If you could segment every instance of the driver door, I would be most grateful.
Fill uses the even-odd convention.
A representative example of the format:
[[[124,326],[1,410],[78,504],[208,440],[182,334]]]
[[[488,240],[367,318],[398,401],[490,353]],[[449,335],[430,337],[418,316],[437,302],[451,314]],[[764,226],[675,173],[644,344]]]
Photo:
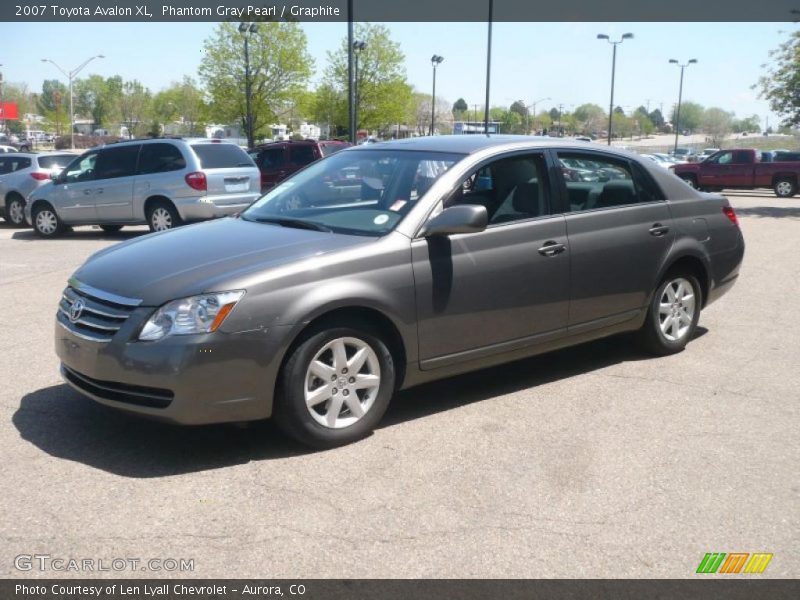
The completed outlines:
[[[543,152],[514,155],[483,165],[445,200],[444,207],[459,204],[480,204],[487,208],[490,223],[483,232],[415,239],[412,243],[412,259],[416,290],[420,365],[422,369],[431,369],[463,361],[530,346],[562,336],[566,330],[569,304],[569,259],[565,220],[562,214],[554,214],[551,200],[554,196],[548,176],[549,159]]]
[[[97,216],[94,193],[96,185],[95,176],[95,168],[98,156],[97,152],[90,152],[81,156],[70,164],[64,171],[63,180],[59,179],[57,186],[57,210],[62,220],[66,223],[77,223],[92,222],[96,220]]]

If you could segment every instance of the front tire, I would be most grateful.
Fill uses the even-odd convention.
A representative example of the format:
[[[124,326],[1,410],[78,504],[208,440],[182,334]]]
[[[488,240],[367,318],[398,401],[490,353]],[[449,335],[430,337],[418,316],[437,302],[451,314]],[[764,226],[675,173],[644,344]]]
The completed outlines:
[[[151,232],[165,231],[176,227],[182,224],[182,220],[180,216],[172,203],[167,201],[160,201],[152,204],[148,209],[147,214],[148,224]]]
[[[702,293],[698,280],[692,274],[676,271],[668,274],[659,285],[653,295],[645,322],[638,333],[640,344],[646,351],[655,355],[669,355],[682,351],[693,336],[696,329],[702,304]]]
[[[384,414],[394,391],[395,381],[394,361],[385,343],[366,327],[333,326],[332,328],[310,332],[295,348],[281,371],[276,399],[275,416],[278,425],[290,436],[304,444],[321,449],[334,447],[350,443],[369,435]]]
[[[695,176],[687,175],[685,176],[680,176],[681,179],[690,187],[694,189],[699,189],[697,183]]]
[[[38,235],[43,238],[54,238],[61,234],[65,228],[63,223],[54,209],[48,204],[40,204],[33,208],[32,215],[33,228]]]
[[[6,201],[5,213],[7,222],[14,227],[21,227],[25,225],[24,209],[25,205],[24,199],[17,195],[13,195]]]
[[[795,196],[797,192],[797,186],[794,180],[787,178],[782,178],[775,181],[774,188],[774,192],[777,197],[784,198],[789,198]]]

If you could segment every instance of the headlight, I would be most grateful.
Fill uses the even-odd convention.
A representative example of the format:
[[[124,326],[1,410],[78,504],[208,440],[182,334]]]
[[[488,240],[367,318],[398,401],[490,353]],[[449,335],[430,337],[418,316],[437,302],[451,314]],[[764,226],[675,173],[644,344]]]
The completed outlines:
[[[172,301],[160,307],[145,324],[140,333],[138,339],[145,341],[153,341],[161,339],[169,335],[180,335],[206,333],[214,332],[222,323],[244,294],[243,290],[205,294]]]

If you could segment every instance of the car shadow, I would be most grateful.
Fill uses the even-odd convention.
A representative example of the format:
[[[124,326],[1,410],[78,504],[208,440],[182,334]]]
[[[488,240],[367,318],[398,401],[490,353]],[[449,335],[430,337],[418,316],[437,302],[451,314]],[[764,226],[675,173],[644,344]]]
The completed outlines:
[[[41,389],[24,396],[11,420],[22,438],[53,457],[74,461],[124,477],[135,478],[155,478],[223,468],[255,461],[298,457],[313,451],[288,438],[270,421],[253,422],[247,426],[217,425],[182,427],[139,418],[91,401],[63,383]],[[621,363],[650,358],[635,349],[628,336],[618,336],[419,386],[397,394],[378,428],[390,427],[474,403]],[[704,335],[708,330],[698,327],[695,338]]]
[[[87,229],[83,228],[77,231],[73,230],[67,231],[61,235],[50,239],[42,238],[35,233],[32,229],[24,229],[17,231],[11,235],[12,239],[20,241],[54,241],[69,239],[94,240],[110,240],[123,241],[147,234],[150,231],[142,229],[123,229],[117,232],[108,233],[98,228]]]
[[[800,206],[795,207],[758,206],[760,207],[743,207],[735,209],[736,214],[740,216],[752,216],[762,218],[800,218]]]

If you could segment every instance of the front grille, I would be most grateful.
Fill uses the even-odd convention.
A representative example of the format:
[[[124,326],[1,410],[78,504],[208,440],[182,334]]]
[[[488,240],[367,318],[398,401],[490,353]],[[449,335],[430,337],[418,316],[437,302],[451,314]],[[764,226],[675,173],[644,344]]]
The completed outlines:
[[[171,403],[174,397],[174,392],[167,389],[147,387],[93,379],[74,370],[62,365],[62,373],[67,380],[80,389],[99,398],[141,406],[153,408],[167,408]]]
[[[72,278],[69,285],[63,292],[57,315],[57,320],[60,325],[78,337],[95,342],[109,342],[128,318],[133,310],[140,304],[141,300],[126,298],[89,287]],[[83,307],[76,319],[72,313],[73,306],[79,299],[82,303]]]

